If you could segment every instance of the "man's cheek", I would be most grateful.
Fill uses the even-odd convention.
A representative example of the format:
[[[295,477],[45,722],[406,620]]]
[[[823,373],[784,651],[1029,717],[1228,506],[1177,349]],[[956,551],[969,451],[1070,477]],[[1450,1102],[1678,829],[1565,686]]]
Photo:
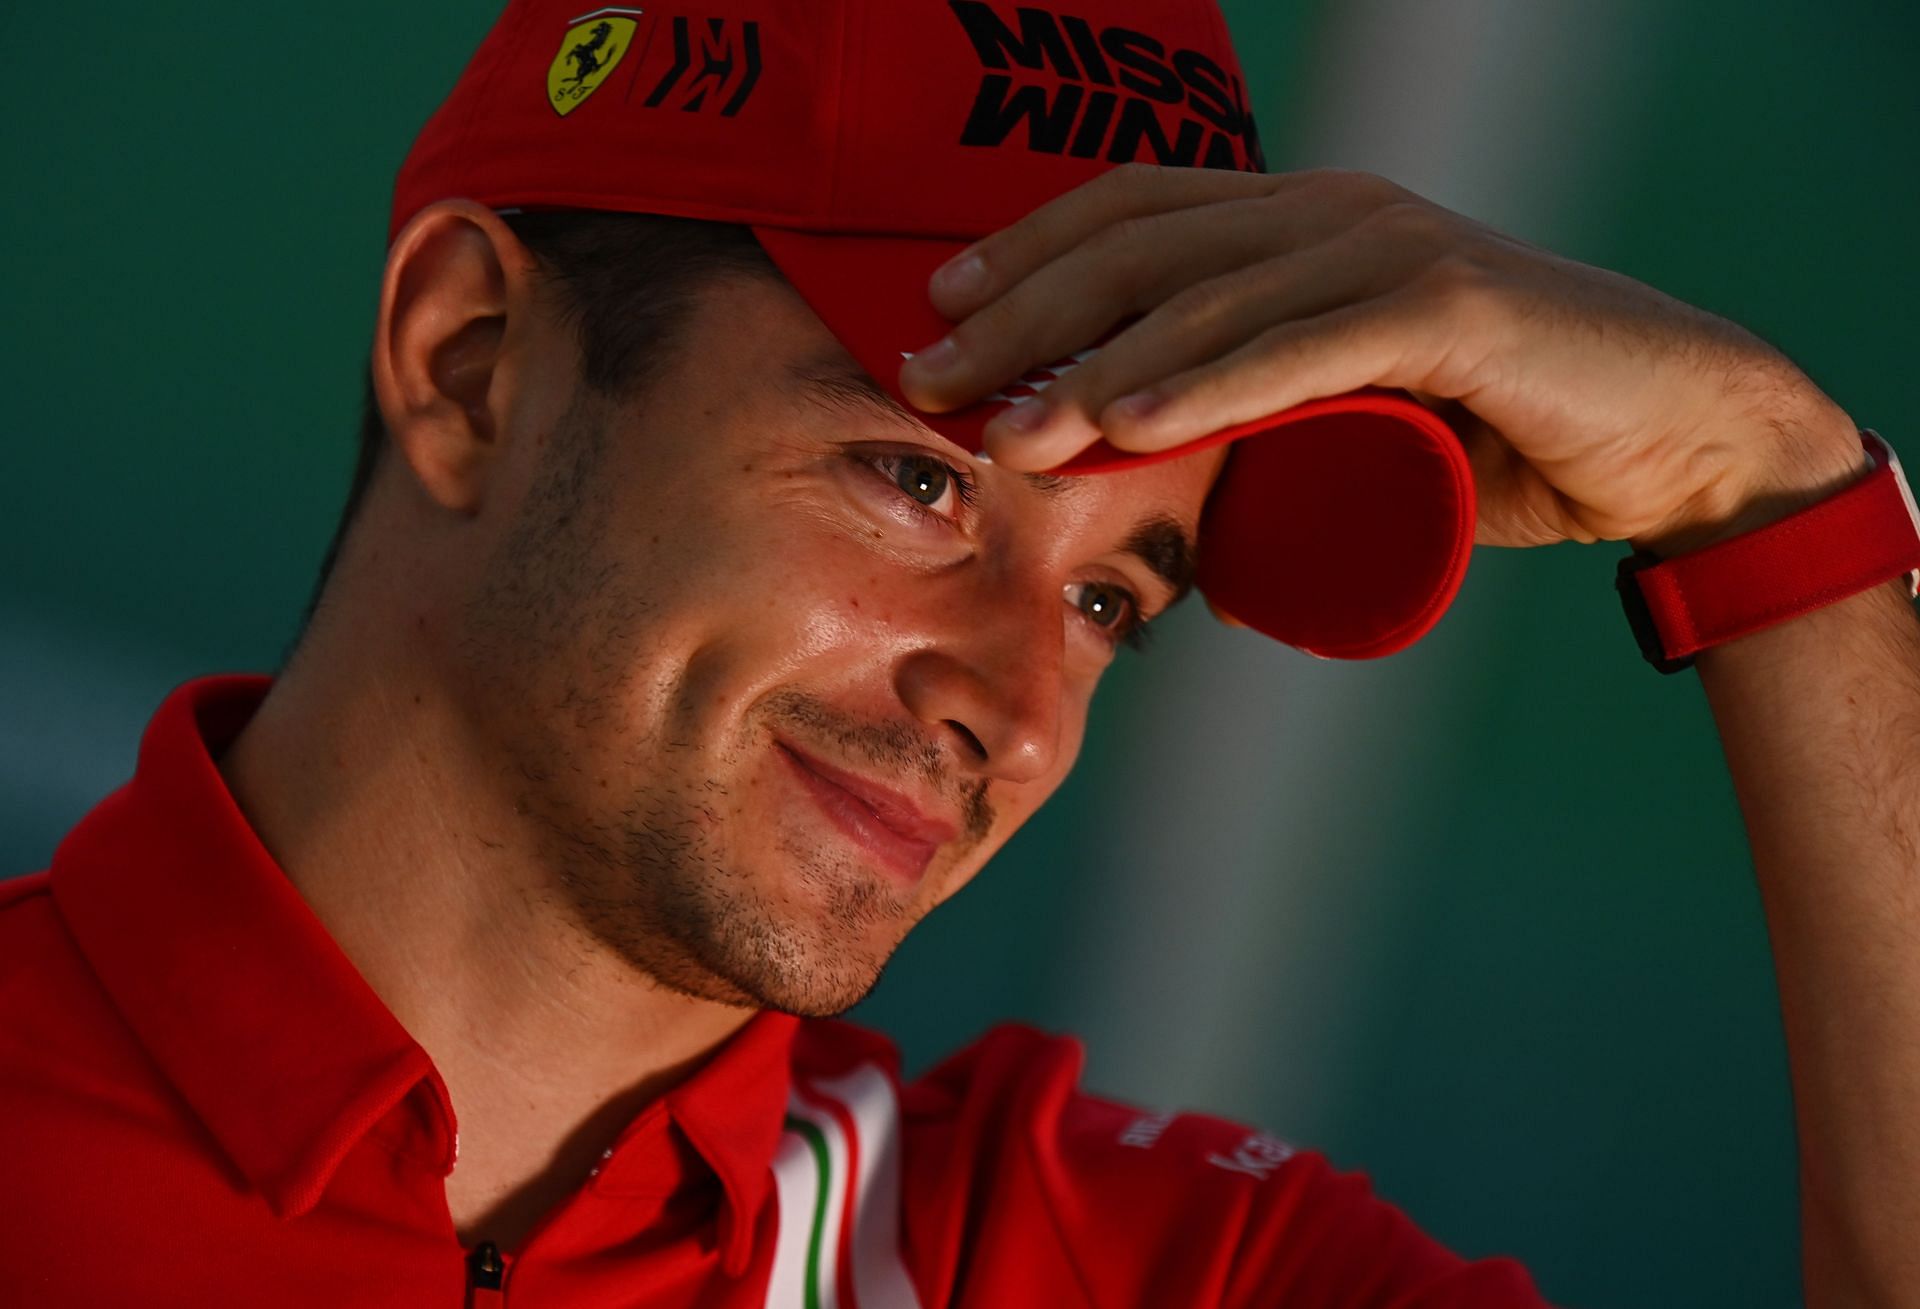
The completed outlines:
[[[756,572],[754,593],[748,598],[744,621],[780,631],[782,650],[795,664],[850,656],[865,661],[893,648],[923,645],[937,583],[889,560],[877,558],[865,543],[842,536],[821,540],[802,533],[781,544]]]
[[[858,649],[866,636],[865,628],[872,622],[871,614],[863,614],[858,594],[838,594],[830,592],[812,597],[800,614],[792,635],[790,657],[799,663]]]

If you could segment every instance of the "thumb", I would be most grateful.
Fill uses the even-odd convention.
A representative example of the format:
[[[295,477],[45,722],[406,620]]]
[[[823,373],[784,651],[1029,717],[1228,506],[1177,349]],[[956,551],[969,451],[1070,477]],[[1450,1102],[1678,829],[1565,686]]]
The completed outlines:
[[[1558,491],[1508,442],[1483,422],[1456,426],[1469,461],[1475,485],[1477,508],[1474,544],[1524,548],[1551,544],[1573,539],[1560,525],[1566,514]]]

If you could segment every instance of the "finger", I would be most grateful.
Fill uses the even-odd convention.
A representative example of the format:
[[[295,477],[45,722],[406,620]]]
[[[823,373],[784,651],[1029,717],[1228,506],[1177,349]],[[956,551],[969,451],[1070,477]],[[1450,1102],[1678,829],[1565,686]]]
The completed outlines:
[[[1035,270],[1115,222],[1171,210],[1266,194],[1291,183],[1289,175],[1248,174],[1230,170],[1155,166],[1133,162],[1106,171],[1092,180],[1047,201],[1013,223],[979,240],[935,272],[929,286],[933,306],[950,319],[962,318]]]
[[[1119,448],[1142,452],[1166,449],[1226,427],[1275,413],[1307,401],[1371,385],[1425,389],[1452,342],[1431,301],[1403,289],[1268,329],[1235,350],[1108,404],[1096,420],[1107,440]]]
[[[1374,263],[1383,254],[1402,262],[1424,249],[1430,257],[1456,236],[1448,222],[1455,217],[1373,174],[1325,170],[1285,176],[1285,185],[1265,194],[1120,219],[1039,267],[957,325],[941,342],[915,353],[901,371],[900,383],[911,402],[939,413],[985,396],[1037,365],[1062,358],[1106,333],[1114,323],[1156,305],[1187,285],[1272,255],[1347,236],[1365,239],[1349,256]]]
[[[1142,313],[1188,285],[1278,253],[1302,249],[1346,233],[1364,232],[1383,247],[1405,238],[1394,228],[1368,222],[1407,193],[1372,175],[1321,171],[1269,179],[1283,184],[1254,195],[1119,217],[1086,235],[1010,284],[959,322],[944,340],[913,354],[900,373],[901,388],[918,408],[940,413],[986,396],[1036,365],[1061,358],[1095,340],[1128,315]],[[1138,175],[1153,178],[1182,170],[1148,170]]]
[[[1107,431],[1103,415],[1111,402],[1223,355],[1275,324],[1314,316],[1382,294],[1407,276],[1395,251],[1369,241],[1366,232],[1352,229],[1321,245],[1259,262],[1186,288],[1125,329],[1031,403],[1042,407],[1046,422],[1017,428],[1008,413],[988,425],[983,435],[990,454],[1017,469],[1028,472],[1063,462]],[[1033,420],[1036,411],[1025,406],[1016,412],[1022,420]]]
[[[929,294],[936,308],[950,319],[959,320],[1112,223],[1172,210],[1239,199],[1282,198],[1331,225],[1346,225],[1372,209],[1419,198],[1398,185],[1374,174],[1345,169],[1318,169],[1276,174],[1247,174],[1228,170],[1159,167],[1132,161],[1041,205],[1023,218],[969,246],[932,275]]]
[[[1591,543],[1598,538],[1572,515],[1569,503],[1532,463],[1487,424],[1454,424],[1467,454],[1476,489],[1475,544],[1505,547],[1531,547],[1575,540]]]
[[[930,349],[918,352],[900,371],[900,384],[909,401],[927,412],[943,412],[985,396],[1040,363],[1061,359],[1105,335],[1118,321],[1142,314],[1196,283],[1249,266],[1317,236],[1262,199],[1227,201],[1118,221],[1037,270],[952,329],[946,338],[955,348],[942,364]]]

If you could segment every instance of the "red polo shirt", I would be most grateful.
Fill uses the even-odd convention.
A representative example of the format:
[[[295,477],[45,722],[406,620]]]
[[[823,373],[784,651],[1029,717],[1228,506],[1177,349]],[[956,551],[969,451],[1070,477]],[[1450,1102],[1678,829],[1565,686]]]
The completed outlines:
[[[437,1070],[348,961],[261,845],[213,763],[265,694],[265,678],[219,677],[190,682],[164,701],[144,737],[134,779],[95,808],[60,845],[47,872],[0,885],[0,1302],[10,1306],[657,1306],[667,1309],[1148,1306],[1537,1307],[1527,1276],[1507,1260],[1466,1265],[1429,1241],[1357,1179],[1264,1133],[1198,1113],[1152,1113],[1079,1091],[1080,1044],[1016,1024],[999,1027],[905,1086],[889,1040],[846,1023],[761,1012],[681,1086],[638,1113],[589,1179],[512,1250],[461,1247],[448,1215],[443,1184],[457,1157],[453,1109]]]

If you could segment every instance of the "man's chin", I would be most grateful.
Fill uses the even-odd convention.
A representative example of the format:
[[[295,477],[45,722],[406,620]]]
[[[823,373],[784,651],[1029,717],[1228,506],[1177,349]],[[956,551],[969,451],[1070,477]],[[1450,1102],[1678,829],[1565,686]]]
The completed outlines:
[[[754,959],[748,967],[736,970],[728,981],[758,1005],[805,1017],[831,1017],[845,1012],[864,1000],[875,988],[899,940],[895,939],[881,952],[870,946],[851,947],[844,943],[813,943],[816,948]]]
[[[663,846],[654,831],[637,833],[628,848],[642,850],[617,880],[570,879],[566,886],[573,910],[589,935],[623,959],[642,980],[695,999],[740,1008],[770,1008],[808,1017],[840,1014],[865,998],[905,936],[925,912],[887,873],[805,831],[778,831],[779,815],[763,815],[763,823],[731,835],[711,831],[687,847]]]
[[[723,1003],[743,1003],[749,1007],[771,1009],[805,1018],[825,1018],[838,1016],[853,1008],[869,995],[879,980],[879,970],[856,979],[841,969],[829,977],[820,975],[798,980],[788,977],[755,980],[745,984],[731,984],[727,988],[745,1000],[722,1000]]]
[[[803,1017],[833,1017],[855,1006],[873,990],[905,931],[876,933],[877,923],[866,923],[862,931],[848,931],[830,915],[818,920],[803,914],[804,926],[750,918],[736,909],[721,911],[690,936],[684,933],[691,923],[674,924],[674,949],[663,951],[658,941],[630,943],[636,947],[620,951],[638,974],[652,982],[697,999],[742,1008],[769,1008]],[[870,942],[860,937],[884,934],[884,942]]]

